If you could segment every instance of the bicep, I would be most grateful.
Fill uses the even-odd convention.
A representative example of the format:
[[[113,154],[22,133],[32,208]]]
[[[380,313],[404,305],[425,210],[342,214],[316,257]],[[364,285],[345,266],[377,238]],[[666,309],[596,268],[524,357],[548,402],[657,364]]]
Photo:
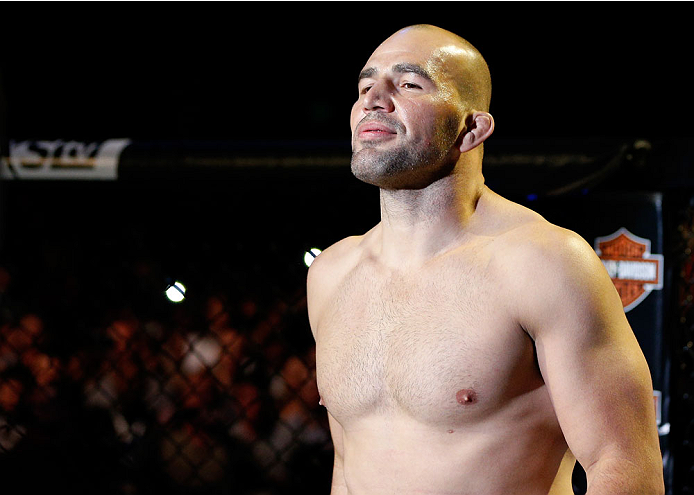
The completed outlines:
[[[538,363],[564,434],[571,450],[585,468],[609,452],[615,455],[631,455],[643,451],[644,447],[652,444],[656,424],[650,375],[643,355],[635,340],[629,336],[630,330],[628,325],[609,320],[601,323],[595,322],[572,329],[568,326],[561,330],[556,328],[546,332],[540,331],[536,343]]]
[[[559,422],[570,449],[586,469],[601,459],[612,458],[628,459],[641,468],[653,467],[660,459],[650,373],[642,352],[625,316],[618,294],[599,260],[590,247],[571,238],[570,258],[549,260],[548,266],[537,271],[539,287],[527,300],[526,324],[535,341],[538,363],[549,392]]]

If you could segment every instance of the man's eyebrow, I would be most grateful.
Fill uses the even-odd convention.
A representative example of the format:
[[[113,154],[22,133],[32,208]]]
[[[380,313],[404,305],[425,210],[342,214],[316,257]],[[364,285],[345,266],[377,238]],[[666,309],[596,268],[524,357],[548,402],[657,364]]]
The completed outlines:
[[[401,63],[393,66],[392,69],[393,72],[402,73],[414,73],[432,82],[432,78],[430,75],[424,68],[418,65],[410,63]]]
[[[372,67],[371,68],[367,68],[363,70],[360,72],[358,80],[360,81],[365,78],[369,78],[372,77],[378,72],[376,68]]]
[[[393,66],[391,70],[396,73],[414,73],[432,82],[433,80],[429,73],[422,67],[416,64],[408,63],[400,63]],[[358,80],[360,81],[365,78],[369,78],[373,77],[379,72],[375,67],[372,67],[361,70]]]

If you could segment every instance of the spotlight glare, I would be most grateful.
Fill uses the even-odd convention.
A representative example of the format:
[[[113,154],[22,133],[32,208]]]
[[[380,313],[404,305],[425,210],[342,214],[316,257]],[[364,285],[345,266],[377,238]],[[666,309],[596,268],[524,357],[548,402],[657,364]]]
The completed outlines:
[[[313,248],[304,253],[304,262],[307,267],[311,267],[310,266],[315,258],[321,253],[321,250],[317,248]]]
[[[177,303],[182,302],[185,298],[186,287],[180,282],[176,281],[166,289],[165,293],[167,298],[172,302]]]

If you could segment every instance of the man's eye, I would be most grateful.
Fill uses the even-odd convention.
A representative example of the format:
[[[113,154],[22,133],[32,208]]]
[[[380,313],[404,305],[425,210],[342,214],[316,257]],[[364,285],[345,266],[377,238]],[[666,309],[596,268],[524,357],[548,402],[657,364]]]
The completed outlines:
[[[360,90],[360,94],[363,95],[367,93],[370,90],[371,86],[365,86]]]
[[[421,89],[421,86],[418,85],[414,83],[408,82],[406,82],[402,84],[403,87],[407,89]]]

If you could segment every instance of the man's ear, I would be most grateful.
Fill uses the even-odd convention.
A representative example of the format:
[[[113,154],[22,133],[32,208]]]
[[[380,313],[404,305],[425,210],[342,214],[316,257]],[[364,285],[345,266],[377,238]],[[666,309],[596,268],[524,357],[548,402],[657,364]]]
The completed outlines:
[[[494,127],[494,121],[492,115],[486,112],[475,112],[468,116],[466,122],[466,127],[462,135],[459,149],[462,154],[473,149],[482,143],[493,133]]]

